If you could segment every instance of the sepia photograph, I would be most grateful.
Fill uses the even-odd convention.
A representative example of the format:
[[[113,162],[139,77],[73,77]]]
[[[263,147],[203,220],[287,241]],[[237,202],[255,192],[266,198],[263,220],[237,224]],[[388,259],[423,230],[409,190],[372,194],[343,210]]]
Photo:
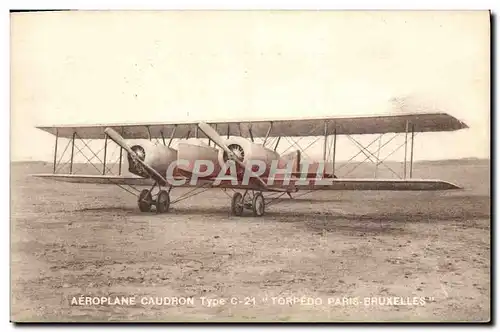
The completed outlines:
[[[15,323],[186,322],[244,322],[403,323],[446,322],[489,323],[491,319],[491,81],[491,14],[488,10],[400,11],[283,10],[69,10],[63,11],[11,11],[10,19],[10,321]]]

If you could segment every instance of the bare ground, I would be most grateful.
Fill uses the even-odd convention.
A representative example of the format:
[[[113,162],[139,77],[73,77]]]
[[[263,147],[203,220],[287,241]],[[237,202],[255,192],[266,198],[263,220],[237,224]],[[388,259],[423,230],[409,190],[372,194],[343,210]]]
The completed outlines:
[[[488,321],[490,317],[490,202],[488,165],[451,165],[434,165],[435,173],[427,164],[421,173],[446,174],[465,186],[466,190],[442,192],[318,192],[294,201],[286,200],[269,207],[265,218],[229,216],[229,198],[221,190],[213,190],[175,205],[168,215],[138,213],[134,197],[112,186],[77,185],[29,178],[27,168],[13,164],[11,186],[11,320],[17,321],[368,321]],[[71,305],[72,298],[80,295],[117,296],[136,296],[138,303],[132,306],[104,305]],[[179,306],[143,305],[139,299],[150,297],[194,297],[194,305]],[[363,298],[423,298],[424,305],[363,305]],[[271,298],[303,297],[307,299],[322,299],[322,305],[273,304]],[[242,303],[209,307],[201,303],[200,297],[223,299],[238,298]],[[349,299],[350,303],[328,305],[328,299]],[[245,305],[246,297],[256,300]]]

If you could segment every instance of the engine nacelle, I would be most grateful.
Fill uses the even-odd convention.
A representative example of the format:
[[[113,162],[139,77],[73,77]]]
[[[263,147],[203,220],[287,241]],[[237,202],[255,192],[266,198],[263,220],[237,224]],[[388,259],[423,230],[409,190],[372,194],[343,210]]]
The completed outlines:
[[[178,159],[177,168],[180,173],[188,176],[195,173],[204,177],[209,177],[216,176],[220,171],[220,165],[218,160],[219,150],[210,146],[200,139],[194,138],[189,138],[189,139],[179,142],[178,147],[178,153],[177,155]],[[195,168],[195,161],[205,161],[202,163]],[[210,162],[213,166],[211,173],[207,166]],[[209,174],[206,173],[208,169]]]
[[[239,160],[245,164],[247,164],[251,161],[257,160],[262,161],[267,165],[266,170],[263,175],[267,173],[274,159],[279,161],[280,157],[278,153],[259,144],[254,143],[247,139],[242,137],[231,137],[225,140],[226,145],[235,155]],[[228,159],[227,153],[221,150],[219,153],[219,162],[223,165]]]
[[[175,149],[161,145],[156,145],[148,140],[139,140],[130,143],[131,148],[138,156],[142,161],[150,166],[163,176],[166,176],[166,172],[171,163],[177,160],[177,152]],[[141,164],[135,162],[128,154],[128,170],[132,173],[144,177],[149,177],[149,175]]]

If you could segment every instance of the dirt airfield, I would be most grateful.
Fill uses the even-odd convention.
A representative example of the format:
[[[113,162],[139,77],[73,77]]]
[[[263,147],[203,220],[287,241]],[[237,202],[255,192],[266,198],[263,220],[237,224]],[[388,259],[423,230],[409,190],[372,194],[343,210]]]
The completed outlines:
[[[11,163],[11,320],[16,322],[39,321],[310,321],[488,321],[490,317],[490,197],[489,160],[459,160],[446,162],[415,163],[414,177],[439,178],[464,186],[464,190],[440,192],[318,192],[271,206],[263,218],[229,216],[229,197],[220,190],[212,190],[173,206],[170,214],[140,213],[136,205],[136,198],[114,186],[70,184],[33,178],[27,174],[51,171],[51,164],[29,163]],[[78,303],[80,296],[96,299],[134,298],[136,302],[122,305],[103,303],[89,305]],[[190,297],[194,302],[183,305],[156,304],[149,301],[180,301]]]

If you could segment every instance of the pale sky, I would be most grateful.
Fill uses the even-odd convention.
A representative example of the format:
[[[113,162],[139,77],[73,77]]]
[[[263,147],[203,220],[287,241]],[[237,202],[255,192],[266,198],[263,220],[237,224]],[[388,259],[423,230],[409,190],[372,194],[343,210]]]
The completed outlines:
[[[218,11],[128,12],[11,13],[11,160],[52,160],[54,137],[33,127],[37,125],[176,121],[228,119],[246,119],[388,113],[390,97],[409,97],[418,103],[423,100],[467,123],[470,128],[456,132],[421,134],[415,140],[415,160],[472,157],[489,157],[490,141],[490,59],[489,12],[351,12],[334,11],[316,12],[285,11],[281,12]],[[337,160],[347,159],[354,149],[346,147]],[[365,144],[374,137],[363,137]],[[345,139],[337,144],[348,144]]]

